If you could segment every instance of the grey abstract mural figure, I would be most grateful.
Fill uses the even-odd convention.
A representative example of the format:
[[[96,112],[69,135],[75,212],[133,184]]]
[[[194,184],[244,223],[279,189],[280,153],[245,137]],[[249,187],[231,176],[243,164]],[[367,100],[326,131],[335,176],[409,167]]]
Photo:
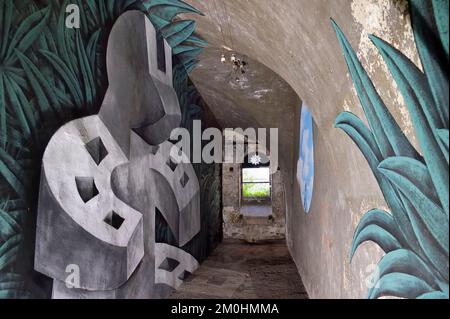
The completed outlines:
[[[302,107],[300,123],[300,151],[299,158],[297,162],[297,180],[300,186],[302,203],[305,213],[309,213],[311,206],[314,188],[314,171],[315,167],[314,158],[314,142],[313,137],[314,137],[312,113],[304,103]]]
[[[168,43],[159,36],[145,14],[138,11],[130,11],[119,17],[112,30],[108,41],[107,58],[109,86],[99,114],[72,121],[60,128],[52,138],[44,154],[38,210],[35,263],[36,270],[54,279],[53,298],[164,298],[198,267],[198,260],[179,248],[189,242],[200,230],[200,199],[198,179],[191,164],[178,164],[169,156],[173,144],[167,141],[172,130],[180,125],[181,114],[177,96],[172,84],[172,51]],[[163,216],[178,242],[178,247],[155,242],[155,216],[157,212]],[[71,264],[79,267],[80,287],[66,286],[67,268]]]

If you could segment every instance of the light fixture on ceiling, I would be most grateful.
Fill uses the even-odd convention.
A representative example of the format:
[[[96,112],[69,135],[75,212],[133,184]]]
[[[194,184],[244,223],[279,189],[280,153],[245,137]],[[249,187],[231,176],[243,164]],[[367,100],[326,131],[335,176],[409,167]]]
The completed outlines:
[[[248,64],[244,59],[239,57],[234,53],[233,52],[228,60],[225,54],[222,54],[220,59],[222,64],[228,64],[231,66],[234,79],[236,82],[240,82],[242,79],[243,75],[247,72],[247,68]]]
[[[217,24],[219,28],[222,38],[223,44],[221,45],[223,54],[222,52],[220,60],[221,64],[230,64],[232,71],[231,69],[232,76],[234,81],[238,82],[245,82],[247,78],[243,77],[246,72],[247,62],[243,58],[239,58],[235,53],[232,53],[234,47],[232,24],[230,15],[225,1],[217,0],[207,0],[206,5],[211,17],[213,17],[212,13],[213,11],[217,20]],[[227,60],[227,55],[230,56]]]

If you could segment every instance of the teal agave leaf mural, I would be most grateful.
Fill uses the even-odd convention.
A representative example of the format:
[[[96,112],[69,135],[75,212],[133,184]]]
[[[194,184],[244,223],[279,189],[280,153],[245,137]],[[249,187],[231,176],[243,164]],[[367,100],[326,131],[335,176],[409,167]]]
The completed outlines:
[[[175,57],[174,76],[178,94],[184,99],[181,105],[184,115],[184,124],[188,125],[190,119],[199,115],[201,109],[197,104],[198,96],[187,75],[195,66],[197,58],[206,42],[195,36],[195,21],[176,18],[181,13],[201,14],[198,10],[178,0],[48,0],[44,1],[30,0],[17,1],[9,0],[0,0],[0,294],[0,298],[46,297],[46,293],[31,280],[32,273],[33,232],[42,155],[51,136],[65,122],[97,112],[108,84],[105,63],[106,46],[109,32],[116,19],[125,11],[134,9],[144,11],[173,48]],[[67,4],[77,4],[80,9],[81,29],[69,29],[65,27],[66,9]]]
[[[378,264],[378,277],[373,289],[369,289],[368,298],[378,298],[384,296],[393,296],[405,298],[449,298],[449,115],[448,64],[449,60],[448,41],[449,7],[448,0],[410,0],[410,7],[412,23],[417,47],[423,67],[423,72],[399,51],[373,34],[370,38],[379,51],[404,98],[413,123],[423,156],[417,152],[403,133],[379,95],[344,34],[336,23],[332,21],[359,98],[367,119],[369,127],[353,114],[345,112],[336,117],[336,126],[348,134],[364,154],[378,182],[391,213],[376,209],[366,213],[358,225],[353,240],[351,259],[362,242],[372,241],[378,244],[386,254]]]
[[[181,20],[173,21],[178,14],[185,13],[194,13],[200,15],[204,14],[180,0],[149,0],[143,1],[143,5],[149,14],[148,16],[150,20],[157,29],[168,42],[173,49],[173,54],[180,64],[181,62],[188,74],[194,69],[198,61],[197,58],[203,49],[200,48],[207,46],[207,42],[195,35],[196,23],[194,20]]]

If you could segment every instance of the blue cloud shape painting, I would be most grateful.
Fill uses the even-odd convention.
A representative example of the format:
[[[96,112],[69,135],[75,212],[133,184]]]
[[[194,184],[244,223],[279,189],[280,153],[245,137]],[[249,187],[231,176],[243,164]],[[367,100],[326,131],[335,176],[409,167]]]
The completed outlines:
[[[313,193],[314,179],[314,155],[313,132],[313,120],[311,112],[305,104],[302,107],[300,125],[300,150],[299,159],[297,163],[297,179],[300,186],[301,194],[301,198],[304,210],[307,214],[309,212],[311,205]]]

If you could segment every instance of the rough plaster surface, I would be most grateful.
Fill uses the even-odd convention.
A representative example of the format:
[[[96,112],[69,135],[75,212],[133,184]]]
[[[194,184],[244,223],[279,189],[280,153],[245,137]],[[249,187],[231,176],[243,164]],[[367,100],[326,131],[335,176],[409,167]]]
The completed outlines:
[[[414,142],[415,137],[402,100],[376,51],[366,39],[367,33],[374,33],[392,43],[417,63],[418,59],[414,46],[409,19],[404,1],[390,0],[280,0],[275,4],[270,0],[186,0],[205,13],[205,17],[198,18],[198,32],[214,47],[227,46],[267,66],[284,79],[310,108],[313,114],[316,127],[315,137],[316,163],[315,190],[310,215],[305,215],[301,208],[293,163],[297,162],[298,126],[294,128],[295,136],[289,138],[290,150],[280,151],[280,157],[286,158],[290,164],[281,167],[287,202],[287,242],[311,298],[365,298],[367,290],[366,280],[382,255],[374,244],[368,243],[360,248],[351,265],[348,258],[353,233],[359,220],[366,210],[377,207],[384,208],[386,204],[365,160],[357,148],[344,133],[332,127],[336,116],[345,109],[362,117],[362,110],[353,88],[341,50],[329,22],[331,16],[340,25],[362,60],[382,97],[410,139]],[[223,90],[223,84],[194,73],[192,77],[202,95],[207,99],[211,92]],[[285,125],[298,123],[299,108],[289,111],[281,108],[277,114],[269,115],[273,122],[286,116]],[[236,125],[253,125],[243,107]],[[202,58],[201,65],[205,68],[212,67],[208,59]],[[227,109],[231,101],[219,100],[218,104]],[[223,120],[221,124],[232,125]]]
[[[172,54],[169,44],[165,41],[163,54],[166,58],[168,74],[157,69],[156,32],[144,13],[130,10],[117,20],[109,36],[107,58],[109,87],[98,115],[72,121],[61,127],[52,138],[44,153],[37,223],[35,269],[54,279],[52,298],[164,298],[185,279],[185,274],[194,272],[199,266],[194,257],[180,249],[199,233],[201,227],[200,212],[200,188],[194,169],[180,149],[173,150],[183,157],[182,163],[176,162],[171,155],[173,144],[168,141],[171,131],[180,125],[181,117],[177,96],[172,84],[171,60]],[[172,246],[155,242],[155,216],[158,209],[176,238],[177,244]],[[69,276],[66,266],[76,266],[80,271],[73,274],[80,281],[70,282],[75,288],[66,287],[65,281]]]

